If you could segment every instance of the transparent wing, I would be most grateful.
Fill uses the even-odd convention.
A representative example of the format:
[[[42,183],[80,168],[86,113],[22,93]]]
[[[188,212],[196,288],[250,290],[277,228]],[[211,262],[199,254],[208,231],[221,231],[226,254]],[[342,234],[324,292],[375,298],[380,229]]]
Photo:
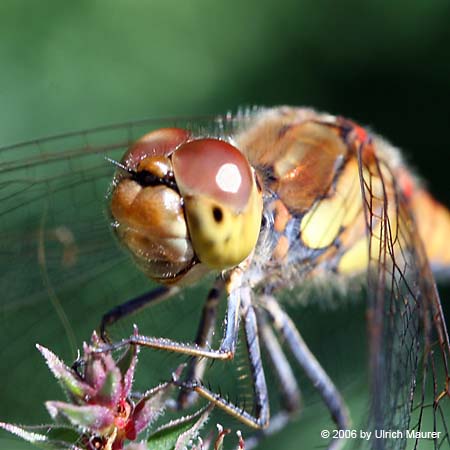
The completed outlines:
[[[169,121],[146,121],[96,129],[29,142],[0,149],[0,206],[2,263],[6,263],[2,274],[0,286],[8,293],[2,301],[2,307],[16,309],[25,304],[37,302],[43,296],[47,296],[48,285],[42,290],[42,271],[48,272],[50,282],[55,282],[59,288],[81,282],[80,277],[93,278],[112,264],[117,264],[117,252],[109,231],[109,221],[107,213],[107,194],[114,171],[114,166],[106,161],[104,157],[120,160],[129,144],[146,132],[166,126],[184,126],[192,129],[194,122],[173,120]],[[212,118],[206,119],[196,118],[196,132],[207,134],[225,134],[230,121]],[[33,282],[26,282],[18,275],[21,270],[29,275],[34,275]],[[40,271],[34,270],[37,261]],[[85,270],[91,265],[94,272]]]
[[[430,448],[450,448],[449,427],[450,417],[449,378],[449,340],[437,290],[407,199],[401,192],[391,171],[385,162],[377,158],[370,143],[365,143],[359,151],[359,168],[367,228],[370,238],[369,291],[368,319],[370,343],[372,386],[372,403],[371,408],[373,429],[402,431],[404,435],[372,440],[372,447],[377,449]],[[422,433],[418,438],[410,431]]]
[[[110,229],[107,208],[107,194],[115,168],[104,156],[120,160],[129,144],[142,135],[154,129],[169,126],[187,127],[200,134],[225,136],[240,123],[240,118],[197,118],[190,120],[144,121],[76,133],[0,148],[0,404],[9,406],[2,409],[2,420],[17,423],[34,423],[44,420],[46,414],[42,405],[44,400],[61,397],[34,346],[39,343],[50,348],[64,360],[69,361],[75,358],[75,351],[99,324],[102,314],[114,306],[150,290],[153,285],[134,266],[130,259],[117,245]],[[155,318],[153,331],[169,336],[171,325]],[[191,324],[190,330],[191,336],[195,331]]]

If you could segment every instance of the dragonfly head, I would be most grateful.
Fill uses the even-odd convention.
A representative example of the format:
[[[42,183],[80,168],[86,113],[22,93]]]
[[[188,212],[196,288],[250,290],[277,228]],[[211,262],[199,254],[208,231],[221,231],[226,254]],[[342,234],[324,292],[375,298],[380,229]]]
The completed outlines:
[[[262,194],[255,174],[244,155],[229,143],[219,139],[205,138],[193,139],[187,130],[175,128],[166,128],[147,134],[137,141],[125,154],[113,182],[111,201],[111,212],[116,233],[121,241],[130,251],[149,277],[163,283],[176,283],[198,277],[210,270],[225,270],[242,262],[253,250],[259,235],[262,213]]]

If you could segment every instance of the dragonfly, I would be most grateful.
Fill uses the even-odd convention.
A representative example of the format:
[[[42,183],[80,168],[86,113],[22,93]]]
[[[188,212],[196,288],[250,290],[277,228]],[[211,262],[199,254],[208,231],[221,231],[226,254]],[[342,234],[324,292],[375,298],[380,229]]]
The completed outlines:
[[[285,421],[299,408],[300,390],[282,343],[320,395],[339,431],[351,428],[350,417],[343,398],[284,309],[279,295],[286,291],[293,292],[311,279],[321,283],[349,284],[363,276],[367,286],[367,326],[370,358],[371,398],[367,430],[400,430],[404,435],[370,440],[371,448],[406,448],[406,431],[412,431],[413,448],[447,448],[450,444],[447,420],[449,399],[449,339],[433,273],[445,274],[450,265],[450,249],[445,239],[450,226],[450,213],[429,195],[405,164],[399,151],[385,140],[348,119],[303,108],[282,107],[269,109],[257,108],[219,117],[136,122],[37,140],[0,149],[2,253],[5,269],[2,274],[3,314],[31,310],[36,314],[10,331],[5,320],[4,336],[30,336],[41,314],[44,297],[58,318],[59,333],[76,342],[71,324],[92,320],[82,292],[90,286],[101,296],[126,301],[103,315],[100,328],[106,340],[110,326],[147,306],[170,299],[187,286],[212,276],[212,288],[206,296],[194,343],[162,337],[137,334],[110,344],[114,348],[134,344],[191,356],[178,402],[182,408],[193,402],[195,392],[250,427],[271,430],[268,389],[261,359],[261,346],[266,349],[279,382],[284,411],[278,414]],[[245,411],[202,383],[209,359],[227,361],[234,358],[241,323],[252,377],[255,407],[252,413]],[[210,346],[216,325],[218,305],[227,298],[222,341],[217,349]],[[136,270],[114,240],[118,241],[130,254],[143,275],[130,275],[130,284],[123,288],[123,265],[134,274]],[[146,277],[156,281],[161,286],[127,300],[123,293],[144,286]],[[333,439],[329,448],[341,448],[344,439]]]

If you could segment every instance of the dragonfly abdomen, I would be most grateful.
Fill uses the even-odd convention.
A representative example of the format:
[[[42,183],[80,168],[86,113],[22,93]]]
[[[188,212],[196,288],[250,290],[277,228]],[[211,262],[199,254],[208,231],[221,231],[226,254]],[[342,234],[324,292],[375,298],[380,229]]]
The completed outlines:
[[[443,273],[450,274],[450,245],[448,244],[450,233],[450,213],[448,209],[433,198],[428,192],[423,189],[419,188],[413,194],[411,199],[412,207],[418,229],[419,235],[422,241],[432,269],[437,274]]]

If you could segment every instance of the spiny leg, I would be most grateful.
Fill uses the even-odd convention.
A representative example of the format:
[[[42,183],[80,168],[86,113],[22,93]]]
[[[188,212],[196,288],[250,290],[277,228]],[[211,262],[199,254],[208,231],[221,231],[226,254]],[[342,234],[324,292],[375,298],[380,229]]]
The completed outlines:
[[[295,413],[300,409],[301,397],[300,391],[294,374],[291,367],[277,338],[267,320],[266,313],[261,308],[257,308],[256,311],[261,342],[267,350],[267,354],[272,364],[274,372],[278,379],[282,398],[283,405],[286,411],[290,413]]]
[[[348,428],[350,424],[349,414],[346,406],[338,390],[307,346],[294,324],[287,314],[283,311],[274,297],[269,296],[265,296],[259,299],[273,322],[274,326],[284,338],[292,353],[297,361],[321,396],[325,404],[329,410],[334,421],[340,430],[344,430]],[[344,440],[340,439],[332,442],[329,448],[335,450],[341,448]]]
[[[127,301],[115,307],[103,315],[100,327],[100,335],[105,342],[110,342],[106,329],[118,321],[137,312],[146,307],[167,299],[176,294],[180,289],[176,287],[159,286],[151,291]]]
[[[165,338],[144,336],[137,333],[116,343],[106,345],[99,349],[98,352],[111,351],[130,345],[135,345],[189,355],[196,357],[204,357],[212,359],[219,359],[226,360],[234,357],[238,335],[240,314],[241,294],[241,285],[243,272],[239,267],[230,272],[229,276],[225,283],[226,291],[228,295],[227,300],[227,311],[225,321],[225,332],[218,350],[203,348],[193,343],[184,343]]]
[[[239,325],[241,314],[244,318],[244,328],[249,357],[250,366],[253,382],[256,412],[255,416],[241,410],[232,404],[203,386],[198,382],[175,382],[181,387],[195,391],[202,396],[241,421],[245,424],[254,428],[266,428],[269,422],[269,405],[267,387],[263,371],[259,343],[256,314],[251,301],[251,292],[249,287],[242,288],[242,271],[236,268],[231,274],[225,285],[228,296],[227,312],[225,322],[225,330],[219,350],[210,350],[202,348],[195,344],[187,344],[166,339],[140,335],[136,333],[132,336],[117,343],[105,346],[98,351],[109,351],[130,345],[136,345],[186,354],[196,357],[204,357],[214,359],[230,359],[234,357],[238,336]]]
[[[271,417],[269,426],[265,429],[259,431],[251,436],[246,438],[246,449],[250,450],[257,447],[262,439],[268,436],[276,433],[283,429],[292,418],[292,417],[300,408],[301,396],[296,379],[289,362],[286,357],[278,341],[278,339],[267,320],[267,313],[259,307],[256,311],[258,322],[259,333],[261,342],[265,347],[275,373],[278,379],[283,403],[283,409]]]
[[[224,283],[222,279],[218,278],[209,292],[202,310],[202,314],[195,341],[195,344],[203,348],[212,340],[217,318],[217,311],[221,295],[224,289]],[[185,382],[189,382],[195,380],[201,380],[206,369],[207,359],[195,357],[190,359],[186,372]],[[195,402],[197,395],[191,390],[182,390],[178,398],[177,403],[179,409],[184,409]]]
[[[266,429],[260,430],[245,438],[245,450],[252,450],[255,448],[257,448],[261,441],[270,436],[279,432],[289,423],[290,419],[290,415],[284,411],[280,411],[270,418],[270,424]]]
[[[254,390],[257,424],[259,428],[267,428],[270,416],[268,392],[262,362],[259,340],[257,321],[255,310],[252,301],[250,288],[243,288],[242,303],[242,308],[244,320],[244,329],[249,358],[251,374],[253,379],[253,388]]]
[[[205,387],[200,383],[195,381],[190,383],[181,383],[182,387],[195,390],[197,393],[246,425],[254,428],[263,429],[268,426],[270,414],[269,409],[269,402],[266,382],[263,370],[259,342],[257,321],[254,308],[251,302],[251,295],[250,288],[245,287],[241,289],[242,297],[241,312],[244,322],[244,332],[247,346],[254,391],[255,405],[255,416],[239,408],[216,393]]]

